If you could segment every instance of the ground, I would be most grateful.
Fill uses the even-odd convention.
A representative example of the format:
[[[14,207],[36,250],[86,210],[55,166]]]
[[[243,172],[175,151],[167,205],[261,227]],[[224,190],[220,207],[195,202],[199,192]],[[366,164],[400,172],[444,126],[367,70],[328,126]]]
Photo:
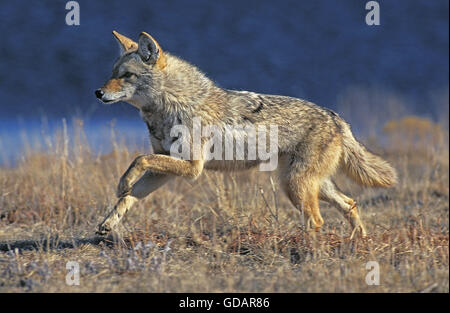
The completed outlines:
[[[368,237],[350,239],[350,223],[331,206],[321,203],[325,224],[319,232],[307,232],[302,214],[293,207],[279,188],[276,174],[250,171],[235,174],[207,172],[196,182],[176,179],[136,205],[124,219],[119,229],[106,239],[95,235],[96,226],[116,202],[115,191],[120,175],[139,152],[116,142],[114,152],[107,155],[98,155],[84,142],[81,130],[72,138],[67,138],[64,132],[56,136],[51,148],[44,152],[29,149],[15,167],[0,167],[0,292],[422,292],[449,292],[449,195],[448,132],[425,120],[412,118],[392,122],[385,127],[386,141],[381,145],[379,138],[368,138],[364,143],[392,163],[399,171],[399,185],[390,189],[361,188],[339,174],[334,178],[342,190],[358,201],[358,208],[368,231]],[[68,285],[66,264],[70,261],[78,262],[80,269],[80,285]],[[376,261],[379,266],[379,285],[368,285],[365,278],[374,267],[366,267],[368,261]],[[420,128],[420,134],[409,132]]]

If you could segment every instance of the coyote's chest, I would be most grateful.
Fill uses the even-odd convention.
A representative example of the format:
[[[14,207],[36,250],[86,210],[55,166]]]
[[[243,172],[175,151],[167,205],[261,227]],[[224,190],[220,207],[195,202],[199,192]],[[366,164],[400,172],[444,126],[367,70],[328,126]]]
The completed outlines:
[[[141,112],[141,115],[146,123],[150,134],[150,139],[155,153],[162,153],[166,154],[170,152],[171,147],[174,141],[178,140],[178,134],[174,131],[174,127],[181,124],[181,120],[176,116],[168,115],[170,116],[164,116],[160,114],[148,114]]]

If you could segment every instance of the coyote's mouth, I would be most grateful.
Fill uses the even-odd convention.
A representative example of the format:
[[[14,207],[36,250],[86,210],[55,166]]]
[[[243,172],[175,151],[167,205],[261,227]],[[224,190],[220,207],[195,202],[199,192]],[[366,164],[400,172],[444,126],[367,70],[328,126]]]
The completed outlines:
[[[121,100],[126,98],[123,96],[121,97],[120,97],[116,99],[101,99],[102,102],[106,104],[117,102],[121,101]]]

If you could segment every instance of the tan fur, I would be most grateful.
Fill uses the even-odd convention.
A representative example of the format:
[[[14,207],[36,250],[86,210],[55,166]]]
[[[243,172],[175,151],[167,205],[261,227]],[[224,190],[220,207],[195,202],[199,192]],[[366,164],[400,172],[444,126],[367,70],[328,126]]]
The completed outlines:
[[[122,47],[124,51],[136,50],[138,48],[138,44],[132,40],[125,36],[118,33],[119,32],[113,31],[112,33],[116,38],[119,43]]]
[[[194,179],[201,175],[203,169],[231,171],[245,169],[258,165],[262,160],[205,160],[202,154],[199,160],[182,160],[170,155],[170,147],[174,139],[170,135],[170,129],[179,124],[188,127],[192,135],[194,118],[200,117],[202,126],[215,125],[222,129],[235,125],[278,126],[278,149],[280,181],[293,205],[303,212],[307,221],[317,231],[325,223],[320,213],[319,199],[326,201],[337,207],[353,226],[352,237],[357,230],[365,237],[366,231],[359,216],[355,201],[338,190],[330,178],[341,168],[352,178],[363,185],[388,187],[396,183],[396,171],[386,162],[368,151],[354,139],[348,124],[334,112],[304,100],[283,96],[259,94],[251,92],[229,90],[218,87],[196,67],[162,50],[159,44],[148,33],[141,33],[137,48],[125,52],[114,65],[112,79],[102,89],[106,93],[101,97],[104,102],[126,101],[138,108],[148,127],[154,154],[140,156],[134,160],[120,180],[117,193],[120,198],[116,206],[99,226],[98,233],[105,234],[117,225],[123,215],[138,200],[146,196],[174,177],[179,176]],[[122,35],[114,34],[120,42],[124,42]],[[244,142],[249,139],[242,134]],[[202,138],[201,147],[206,143]]]
[[[343,123],[344,127],[343,138],[344,153],[342,157],[342,167],[348,175],[361,184],[366,186],[381,187],[389,187],[395,185],[397,182],[397,178],[396,171],[384,160],[370,152],[362,145],[356,141],[351,132],[349,126],[345,123]]]
[[[117,92],[121,90],[122,89],[123,81],[120,79],[111,79],[105,84],[103,88],[108,91],[113,92]]]

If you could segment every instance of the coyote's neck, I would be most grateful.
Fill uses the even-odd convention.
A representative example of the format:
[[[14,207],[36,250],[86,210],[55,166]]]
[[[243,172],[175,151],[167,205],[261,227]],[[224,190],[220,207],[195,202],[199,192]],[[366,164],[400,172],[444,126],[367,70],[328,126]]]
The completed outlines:
[[[190,120],[195,117],[208,117],[215,114],[204,114],[210,111],[212,106],[216,112],[224,112],[223,101],[226,92],[217,86],[198,69],[194,66],[182,60],[167,53],[167,65],[163,71],[154,74],[151,84],[152,86],[150,92],[143,94],[133,100],[133,105],[140,109],[141,113],[148,116],[153,114],[166,117],[173,116],[183,120]],[[211,123],[216,121],[207,121]]]

